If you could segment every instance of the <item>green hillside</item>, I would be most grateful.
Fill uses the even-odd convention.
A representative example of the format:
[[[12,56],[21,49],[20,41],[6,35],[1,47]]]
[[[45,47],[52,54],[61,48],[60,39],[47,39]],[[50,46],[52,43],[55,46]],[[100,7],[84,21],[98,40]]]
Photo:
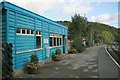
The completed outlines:
[[[115,37],[115,41],[119,41],[120,42],[119,40],[120,40],[120,39],[119,39],[120,35],[118,35],[118,29],[120,32],[120,28],[116,28],[113,26],[108,25],[96,22],[88,22],[90,25],[94,27],[95,33],[99,34],[103,33],[101,32],[105,30],[108,31],[110,31],[114,36]],[[57,21],[57,23],[61,24],[68,27],[69,29],[71,22],[69,21]],[[118,38],[118,36],[119,36],[119,37]]]
[[[81,44],[83,41],[84,38],[86,42],[86,46],[84,47],[92,46],[94,41],[94,45],[95,43],[99,43],[103,42],[101,43],[112,44],[114,42],[120,42],[120,35],[118,35],[118,29],[120,33],[120,29],[116,28],[113,26],[108,25],[96,22],[89,22],[86,17],[81,16],[78,14],[74,14],[76,15],[72,16],[71,21],[57,21],[57,23],[61,24],[68,27],[68,38],[70,41],[74,41],[73,42],[72,46],[76,48],[76,49],[81,51],[78,51],[79,52],[82,51],[80,47],[81,47],[82,46],[82,47],[83,49],[83,45],[84,44]],[[81,45],[81,46],[78,46],[77,44],[79,43]],[[78,47],[80,48],[78,49],[77,49]]]

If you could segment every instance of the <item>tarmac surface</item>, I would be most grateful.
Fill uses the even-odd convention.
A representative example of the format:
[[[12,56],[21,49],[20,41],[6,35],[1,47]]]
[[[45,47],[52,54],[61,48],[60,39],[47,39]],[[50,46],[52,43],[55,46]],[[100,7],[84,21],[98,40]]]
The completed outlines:
[[[63,60],[61,61],[55,61],[57,62],[51,61],[50,63],[46,63],[40,70],[40,74],[34,74],[36,75],[31,74],[27,74],[25,73],[18,76],[16,77],[19,78],[118,78],[118,75],[120,75],[118,72],[119,68],[117,66],[111,59],[106,52],[104,46],[94,46],[96,47],[91,47],[86,49],[83,53],[69,54],[64,55]]]

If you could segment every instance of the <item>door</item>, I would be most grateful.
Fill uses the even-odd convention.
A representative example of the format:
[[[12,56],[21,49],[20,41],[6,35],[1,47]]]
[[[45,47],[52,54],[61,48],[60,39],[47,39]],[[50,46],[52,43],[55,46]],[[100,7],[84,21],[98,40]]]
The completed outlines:
[[[65,53],[65,35],[63,35],[63,53]]]

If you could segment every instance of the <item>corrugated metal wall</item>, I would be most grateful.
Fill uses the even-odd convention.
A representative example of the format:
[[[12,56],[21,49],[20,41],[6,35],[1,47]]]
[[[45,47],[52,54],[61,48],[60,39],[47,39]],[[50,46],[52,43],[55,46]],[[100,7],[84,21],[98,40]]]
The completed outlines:
[[[7,13],[6,18],[7,16],[7,24],[6,22],[7,26],[6,24],[7,32],[6,30],[7,36],[7,43],[12,43],[13,47],[12,50],[12,54],[13,60],[12,58],[13,65],[13,69],[15,69],[15,65],[14,65],[16,61],[16,56],[15,45],[16,31],[15,29],[17,28],[15,28],[16,20],[15,12],[7,10],[6,13]]]
[[[0,34],[1,32],[0,39],[1,37],[0,42],[5,43],[6,41],[6,16],[7,18],[6,14],[6,10],[4,9],[0,11]]]

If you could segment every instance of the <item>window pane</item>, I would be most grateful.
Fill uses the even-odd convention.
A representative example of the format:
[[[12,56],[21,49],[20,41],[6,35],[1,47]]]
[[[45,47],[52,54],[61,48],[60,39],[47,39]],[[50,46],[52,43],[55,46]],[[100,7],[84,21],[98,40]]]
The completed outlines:
[[[56,38],[54,38],[54,46],[56,46]]]
[[[62,38],[60,38],[60,45],[62,45]]]
[[[41,37],[40,36],[36,36],[36,44],[37,48],[41,48]]]
[[[17,28],[17,33],[20,33],[20,28]]]
[[[33,30],[31,30],[31,34],[33,34]]]
[[[36,35],[40,35],[39,34],[38,32],[40,31],[36,31]]]
[[[39,35],[41,35],[41,32],[39,30]]]
[[[25,34],[25,29],[22,29],[22,34]]]
[[[27,30],[27,34],[30,34],[30,30]]]
[[[52,48],[52,37],[50,37],[50,45]]]
[[[57,46],[59,46],[59,38],[57,38]]]

